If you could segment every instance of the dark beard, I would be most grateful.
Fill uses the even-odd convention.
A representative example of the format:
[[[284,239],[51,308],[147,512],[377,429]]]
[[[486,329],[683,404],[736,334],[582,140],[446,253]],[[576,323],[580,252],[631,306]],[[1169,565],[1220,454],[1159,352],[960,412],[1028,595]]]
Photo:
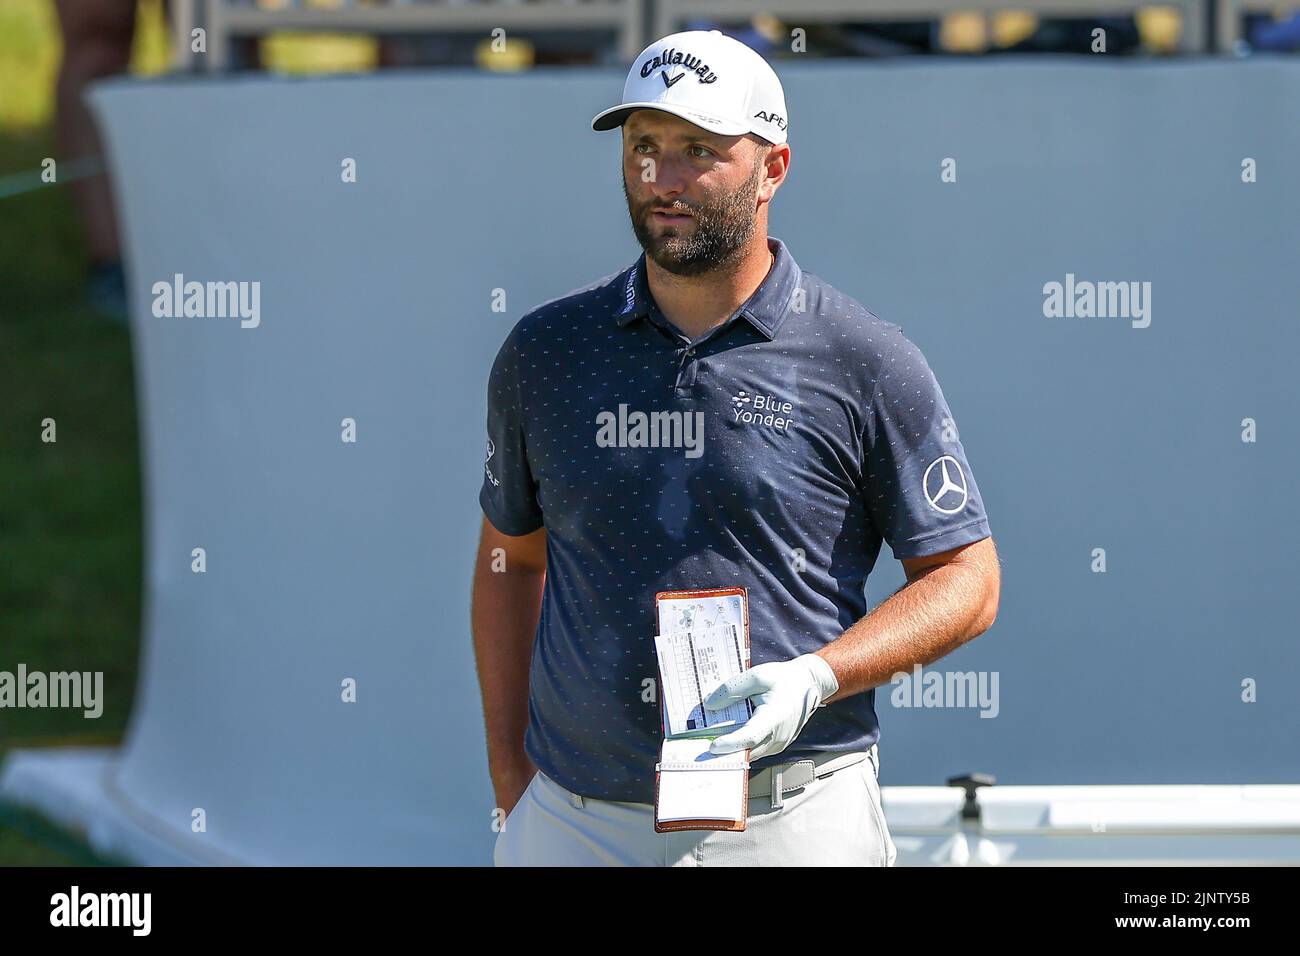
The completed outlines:
[[[725,270],[740,260],[753,236],[755,227],[755,202],[758,185],[765,173],[765,163],[756,163],[752,176],[743,186],[717,203],[690,209],[695,218],[694,230],[690,236],[655,236],[647,222],[648,211],[661,203],[656,199],[649,200],[639,210],[635,209],[624,178],[623,186],[633,230],[638,242],[648,257],[667,272],[684,277],[696,276],[718,270]]]

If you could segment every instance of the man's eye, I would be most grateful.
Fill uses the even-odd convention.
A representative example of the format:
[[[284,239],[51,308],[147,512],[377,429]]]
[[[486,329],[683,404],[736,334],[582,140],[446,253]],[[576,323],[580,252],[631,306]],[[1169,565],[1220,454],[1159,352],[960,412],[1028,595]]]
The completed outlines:
[[[696,145],[689,148],[692,150],[698,150],[702,151],[698,154],[702,159],[702,157],[711,155],[711,151],[702,146]]]

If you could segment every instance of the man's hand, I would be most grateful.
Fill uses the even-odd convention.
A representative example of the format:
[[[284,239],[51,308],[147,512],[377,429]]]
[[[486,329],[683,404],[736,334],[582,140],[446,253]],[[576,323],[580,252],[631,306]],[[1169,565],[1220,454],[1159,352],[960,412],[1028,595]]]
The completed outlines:
[[[711,741],[710,753],[721,754],[751,748],[750,761],[783,751],[795,740],[815,710],[839,689],[838,681],[828,662],[814,654],[806,654],[789,661],[764,663],[747,670],[719,686],[703,704],[707,709],[717,710],[750,697],[757,706],[750,720],[732,732]]]

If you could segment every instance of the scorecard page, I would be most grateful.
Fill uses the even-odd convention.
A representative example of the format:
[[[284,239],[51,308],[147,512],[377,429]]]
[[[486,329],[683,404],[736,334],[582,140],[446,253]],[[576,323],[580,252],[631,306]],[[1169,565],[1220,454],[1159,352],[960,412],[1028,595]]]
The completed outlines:
[[[684,820],[744,820],[746,815],[743,781],[749,762],[745,751],[722,755],[708,754],[709,741],[703,739],[665,740],[662,751],[660,784],[656,805],[656,820],[663,823]]]
[[[726,680],[743,672],[748,665],[743,633],[735,623],[721,621],[710,625],[689,624],[682,629],[657,635],[655,641],[663,683],[663,696],[667,737],[711,735],[747,721],[753,711],[748,700],[740,701],[722,710],[706,710],[702,703]]]
[[[677,633],[695,626],[715,626],[725,623],[733,624],[743,632],[745,625],[744,595],[738,593],[717,595],[695,595],[687,597],[664,597],[656,602],[659,634]]]

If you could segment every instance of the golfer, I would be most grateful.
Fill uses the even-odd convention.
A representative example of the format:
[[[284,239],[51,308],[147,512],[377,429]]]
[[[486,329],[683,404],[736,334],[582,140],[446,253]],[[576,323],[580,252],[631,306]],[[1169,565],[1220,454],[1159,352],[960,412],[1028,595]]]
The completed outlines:
[[[630,267],[537,307],[518,320],[496,356],[488,382],[487,449],[480,503],[485,515],[474,578],[472,623],[496,807],[506,814],[494,846],[496,865],[893,865],[896,855],[881,805],[875,687],[942,657],[986,630],[997,616],[1000,575],[983,503],[945,397],[921,352],[900,330],[797,264],[789,247],[768,234],[768,208],[790,169],[790,119],[779,78],[759,54],[716,30],[669,35],[644,50],[627,74],[622,103],[595,116],[594,130],[621,129],[623,183],[633,232],[644,253]],[[753,667],[720,688],[709,706],[750,699],[753,717],[713,742],[713,752],[752,750],[746,829],[654,832],[652,803],[662,734],[654,644],[656,591],[746,587]],[[909,583],[869,613],[863,589],[885,541],[903,565]]]

